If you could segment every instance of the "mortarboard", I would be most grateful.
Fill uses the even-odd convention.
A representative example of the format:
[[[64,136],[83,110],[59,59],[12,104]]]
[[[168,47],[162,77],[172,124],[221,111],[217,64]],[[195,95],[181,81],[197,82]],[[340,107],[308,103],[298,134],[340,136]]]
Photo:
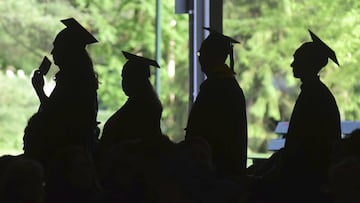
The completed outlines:
[[[143,64],[144,65],[153,66],[157,68],[160,68],[159,64],[154,60],[139,56],[132,54],[128,52],[122,51],[122,52],[126,59],[129,59],[127,60]]]
[[[224,35],[221,33],[213,29],[208,27],[204,27],[203,29],[207,30],[211,33],[210,34],[218,35],[218,36],[223,38],[228,41],[228,42],[232,44],[236,43],[240,43],[240,42],[228,36]]]
[[[153,66],[157,68],[160,68],[159,64],[154,60],[139,56],[135,55],[125,51],[122,51],[123,54],[128,61],[133,63],[137,65],[134,66],[130,69],[128,69],[133,71],[130,71],[134,73],[139,77],[146,77],[146,78],[150,77],[150,66]]]
[[[219,32],[213,29],[208,27],[204,27],[203,29],[209,31],[210,33],[209,37],[210,36],[214,36],[217,38],[214,38],[219,40],[217,41],[223,41],[220,43],[225,43],[224,45],[224,49],[228,49],[226,50],[230,56],[230,67],[233,72],[234,70],[234,63],[233,48],[233,44],[237,44],[240,43],[240,42],[234,39]]]
[[[337,59],[335,52],[326,44],[317,36],[309,29],[308,30],[313,41],[313,43],[317,44],[321,48],[321,52],[323,52],[323,54],[329,58],[339,66],[340,66]]]
[[[71,37],[72,43],[74,43],[78,44],[82,46],[86,46],[86,45],[98,42],[98,40],[89,32],[79,23],[73,18],[67,18],[69,19],[64,19],[60,21],[67,27],[63,30],[66,31],[68,31]]]

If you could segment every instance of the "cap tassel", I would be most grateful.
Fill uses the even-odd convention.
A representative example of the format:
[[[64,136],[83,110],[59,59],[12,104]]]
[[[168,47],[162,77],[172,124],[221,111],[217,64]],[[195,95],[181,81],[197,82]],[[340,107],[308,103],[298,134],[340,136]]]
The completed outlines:
[[[233,47],[231,44],[230,54],[229,52],[230,60],[230,67],[233,73],[235,74],[234,69],[234,58],[233,51]]]

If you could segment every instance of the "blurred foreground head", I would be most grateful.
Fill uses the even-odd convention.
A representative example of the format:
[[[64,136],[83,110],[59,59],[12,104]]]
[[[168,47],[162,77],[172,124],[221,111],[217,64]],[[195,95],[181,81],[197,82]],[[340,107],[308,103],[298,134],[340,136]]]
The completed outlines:
[[[16,157],[8,163],[0,177],[0,202],[9,202],[24,203],[28,202],[35,203],[42,203],[45,197],[44,182],[44,172],[42,166],[37,162],[33,160],[21,157]]]

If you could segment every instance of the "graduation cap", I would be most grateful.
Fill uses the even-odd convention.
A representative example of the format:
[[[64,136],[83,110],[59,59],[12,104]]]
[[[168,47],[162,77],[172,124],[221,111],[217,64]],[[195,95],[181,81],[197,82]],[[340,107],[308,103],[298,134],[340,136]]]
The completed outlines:
[[[320,51],[324,53],[323,54],[329,58],[339,66],[340,66],[337,59],[335,52],[326,44],[317,36],[309,29],[308,30],[313,41],[313,43],[317,44],[320,48],[319,52]]]
[[[155,68],[160,68],[159,64],[154,60],[150,59],[140,56],[135,55],[125,51],[122,51],[122,52],[125,57],[125,58],[134,63],[139,64],[139,66],[137,67],[141,68],[137,70],[145,73],[147,77],[150,77],[150,72],[149,67],[152,66],[157,67]],[[146,67],[144,70],[144,66]],[[140,72],[138,73],[141,74]]]
[[[233,44],[239,44],[240,42],[228,36],[224,35],[221,33],[213,29],[208,27],[204,27],[203,29],[209,31],[210,33],[209,37],[210,36],[214,36],[214,40],[218,41],[220,41],[216,43],[221,43],[226,52],[226,53],[230,55],[230,67],[233,72],[234,70],[234,63],[233,48]]]
[[[221,33],[213,29],[208,27],[204,27],[203,29],[208,31],[211,33],[209,34],[217,35],[222,38],[223,38],[229,42],[230,44],[231,42],[231,45],[235,43],[240,43],[240,42],[228,36],[224,35]]]
[[[146,65],[153,66],[159,68],[160,68],[159,64],[154,60],[139,56],[135,55],[125,51],[122,51],[122,52],[126,59],[130,60],[131,61],[140,63]]]
[[[98,40],[89,32],[79,23],[73,18],[67,18],[69,19],[64,19],[60,21],[67,27],[63,30],[63,33],[67,33],[65,35],[65,39],[70,40],[70,42],[74,45],[79,45],[85,47],[86,45],[98,42]]]

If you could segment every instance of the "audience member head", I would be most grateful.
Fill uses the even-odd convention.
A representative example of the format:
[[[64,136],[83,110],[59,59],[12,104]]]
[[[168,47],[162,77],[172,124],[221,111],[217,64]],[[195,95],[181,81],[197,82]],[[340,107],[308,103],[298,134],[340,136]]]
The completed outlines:
[[[208,170],[212,171],[216,170],[213,162],[212,151],[210,146],[206,140],[201,137],[196,137],[188,139],[181,143],[186,151],[187,149],[190,154],[191,152],[192,158],[198,164],[200,165],[198,166],[204,167]]]
[[[347,157],[332,167],[329,171],[329,186],[331,198],[333,203],[340,203],[344,202],[353,203],[360,201],[359,195],[360,185],[360,162],[358,158],[352,157]]]
[[[360,129],[355,129],[357,130],[352,131],[348,136],[343,139],[342,140],[342,146],[341,151],[342,149],[343,156],[350,156],[358,158],[360,158]]]
[[[21,157],[16,157],[15,159],[11,160],[5,168],[0,178],[0,202],[6,202],[29,203],[39,203],[43,202],[45,197],[44,182],[44,172],[42,166],[37,162],[33,160]]]
[[[120,191],[127,191],[131,190],[138,185],[141,181],[142,159],[143,161],[140,140],[127,140],[121,142],[117,144],[109,150],[107,155],[102,162],[101,170],[99,175],[102,183],[105,189],[116,189]]]
[[[77,194],[80,196],[89,196],[94,195],[100,190],[100,186],[98,182],[96,172],[95,165],[91,156],[88,151],[81,147],[77,146],[69,146],[69,147],[62,149],[55,154],[52,158],[50,162],[49,167],[47,174],[47,191],[49,195],[49,199],[52,199],[61,196],[64,198],[71,198],[72,195]]]

